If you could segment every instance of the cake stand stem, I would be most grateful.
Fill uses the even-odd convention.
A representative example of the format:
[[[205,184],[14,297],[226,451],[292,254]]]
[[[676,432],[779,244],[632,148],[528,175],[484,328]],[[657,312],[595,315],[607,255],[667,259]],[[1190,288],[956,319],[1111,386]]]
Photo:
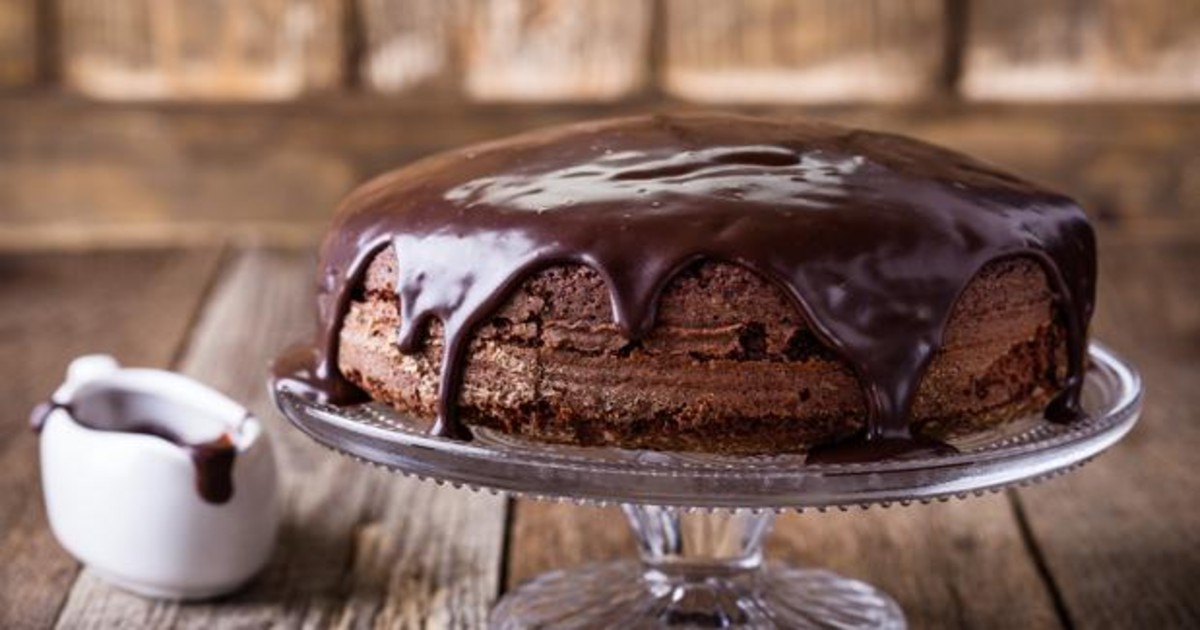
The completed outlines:
[[[798,569],[763,561],[763,544],[774,520],[774,513],[742,511],[691,512],[656,506],[628,505],[623,507],[637,541],[641,561],[621,561],[543,574],[507,595],[492,612],[491,625],[495,628],[904,628],[904,617],[892,598],[868,585],[827,571]]]
[[[752,578],[762,566],[764,540],[774,521],[774,513],[728,512],[692,513],[655,506],[625,505],[623,509],[635,534],[641,558],[649,580],[664,583],[680,583],[685,589],[696,577],[738,579]]]

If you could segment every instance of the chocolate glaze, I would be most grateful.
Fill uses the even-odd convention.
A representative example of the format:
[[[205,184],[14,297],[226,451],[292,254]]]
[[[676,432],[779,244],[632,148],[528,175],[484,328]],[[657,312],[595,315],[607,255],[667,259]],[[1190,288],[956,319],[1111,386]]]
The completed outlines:
[[[636,117],[554,128],[440,154],[375,179],[356,190],[344,202],[322,247],[318,296],[319,333],[315,346],[295,349],[276,362],[275,377],[325,400],[342,403],[364,400],[365,395],[343,379],[336,365],[340,324],[369,261],[390,244],[397,257],[401,352],[417,350],[426,322],[437,317],[445,330],[436,435],[470,437],[455,411],[471,329],[504,302],[510,290],[532,272],[553,264],[582,263],[600,272],[610,289],[614,320],[631,341],[644,335],[654,326],[658,294],[677,272],[698,259],[718,259],[743,265],[780,285],[823,340],[849,363],[862,385],[868,412],[864,433],[836,448],[817,450],[817,459],[864,460],[935,448],[912,434],[907,412],[960,293],[985,264],[1004,257],[1027,256],[1040,262],[1058,299],[1069,359],[1067,386],[1046,411],[1049,418],[1066,420],[1078,415],[1087,328],[1094,304],[1095,238],[1083,212],[1072,200],[952,151],[899,136],[811,123],[711,114]]]
[[[144,420],[127,421],[121,410],[127,408],[124,397],[139,395],[113,391],[92,394],[72,403],[47,402],[37,405],[31,413],[30,423],[35,432],[40,432],[51,412],[57,409],[64,409],[81,425],[94,430],[141,434],[160,438],[182,449],[190,455],[195,471],[195,485],[199,496],[208,503],[221,504],[228,502],[233,496],[232,472],[237,450],[228,432],[213,440],[197,443],[188,442],[159,422]]]

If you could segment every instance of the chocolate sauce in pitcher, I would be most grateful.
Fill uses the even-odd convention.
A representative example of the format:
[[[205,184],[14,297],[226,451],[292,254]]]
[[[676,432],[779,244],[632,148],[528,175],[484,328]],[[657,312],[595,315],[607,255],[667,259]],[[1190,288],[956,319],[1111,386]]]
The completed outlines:
[[[599,271],[609,287],[615,322],[631,342],[654,326],[659,294],[675,274],[701,258],[740,264],[780,285],[820,338],[852,367],[864,391],[867,408],[866,429],[854,439],[815,451],[822,460],[868,460],[943,447],[923,441],[911,428],[909,409],[959,296],[983,266],[1005,257],[1026,256],[1041,264],[1056,295],[1069,358],[1067,385],[1045,412],[1051,419],[1068,420],[1079,415],[1088,323],[1094,306],[1095,236],[1082,210],[1070,199],[952,151],[899,136],[814,123],[712,114],[637,117],[554,128],[439,154],[373,180],[353,192],[342,204],[321,250],[317,341],[283,356],[274,366],[275,378],[327,401],[347,404],[367,397],[341,376],[337,364],[339,330],[351,297],[372,257],[390,245],[397,257],[401,352],[416,352],[424,322],[439,318],[445,334],[435,435],[470,438],[456,411],[467,343],[474,327],[497,309],[524,278],[549,265],[578,262]]]
[[[110,388],[87,393],[68,403],[49,402],[38,405],[31,414],[30,423],[34,430],[40,432],[50,413],[57,409],[65,410],[80,425],[93,430],[147,435],[161,439],[181,449],[188,454],[194,467],[196,491],[205,502],[222,505],[231,499],[234,491],[232,477],[237,450],[229,433],[225,432],[215,439],[198,442],[188,441],[157,419],[137,416],[132,410],[140,406],[132,403],[136,397],[150,396],[144,393]]]

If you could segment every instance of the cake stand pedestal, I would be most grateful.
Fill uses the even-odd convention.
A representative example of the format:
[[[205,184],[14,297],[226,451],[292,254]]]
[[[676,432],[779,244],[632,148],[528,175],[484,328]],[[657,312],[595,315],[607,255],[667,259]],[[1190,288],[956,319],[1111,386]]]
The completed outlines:
[[[377,404],[340,407],[319,404],[283,389],[274,392],[276,403],[292,423],[317,441],[343,453],[403,473],[469,487],[535,497],[622,505],[638,541],[640,560],[615,562],[544,574],[509,593],[496,606],[490,619],[493,628],[904,628],[904,614],[890,597],[870,585],[823,570],[800,569],[763,561],[762,544],[778,510],[902,504],[959,498],[1037,481],[1076,468],[1119,440],[1137,422],[1142,390],[1136,371],[1104,346],[1092,344],[1083,398],[1086,417],[1066,426],[1031,417],[952,443],[959,452],[914,459],[858,464],[808,464],[802,455],[743,457],[546,445],[480,429],[471,443],[427,436],[420,422]]]
[[[533,628],[905,628],[903,613],[891,598],[871,585],[824,570],[795,568],[778,563],[763,563],[762,544],[774,520],[775,512],[685,511],[656,506],[624,505],[624,509],[639,545],[640,561],[618,561],[540,575],[503,598],[491,615],[493,629]]]

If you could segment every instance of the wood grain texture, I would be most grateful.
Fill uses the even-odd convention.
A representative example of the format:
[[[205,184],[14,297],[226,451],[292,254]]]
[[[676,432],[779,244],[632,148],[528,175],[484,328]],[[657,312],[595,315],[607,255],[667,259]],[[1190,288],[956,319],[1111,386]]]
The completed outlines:
[[[1194,628],[1200,626],[1200,601],[1194,596],[1200,569],[1200,477],[1196,470],[1200,433],[1196,410],[1200,408],[1200,341],[1200,242],[1197,231],[1152,246],[1117,234],[1101,241],[1099,304],[1093,334],[1112,345],[1140,369],[1146,385],[1146,402],[1141,422],[1123,442],[1078,473],[1019,493],[1024,514],[1077,628]]]
[[[37,72],[37,0],[0,0],[0,89],[25,86],[32,84],[36,78]]]
[[[243,401],[261,418],[272,439],[283,481],[284,523],[278,548],[265,572],[244,591],[214,603],[186,605],[153,602],[116,590],[85,571],[73,588],[57,625],[62,628],[136,625],[191,628],[280,626],[284,627],[479,628],[498,589],[506,502],[495,496],[454,490],[393,475],[325,450],[293,428],[273,409],[265,387],[267,362],[285,345],[311,333],[313,260],[305,255],[253,252],[240,256],[218,285],[193,334],[178,369]]]
[[[651,0],[465,0],[461,49],[463,54],[465,90],[470,97],[483,101],[610,101],[630,94],[640,87],[646,74],[651,18]]]
[[[6,365],[0,390],[0,559],[0,628],[48,628],[62,604],[77,569],[75,561],[57,546],[46,523],[37,468],[37,440],[25,421],[32,407],[46,398],[61,381],[70,360],[81,353],[107,352],[132,365],[166,366],[181,345],[220,258],[216,251],[152,251],[73,254],[3,255],[0,261],[0,364]]]
[[[457,43],[461,19],[461,0],[358,0],[359,27],[365,40],[359,71],[364,84],[371,91],[387,94],[414,93],[422,99],[457,94],[461,88],[461,64]]]
[[[1092,0],[1085,2],[1045,2],[1037,0],[1021,0],[1004,2],[973,2],[970,6],[962,92],[972,98],[1032,100],[1111,99],[1131,100],[1193,98],[1200,95],[1200,3],[1193,0]]]
[[[665,0],[665,55],[662,73],[665,90],[674,95],[702,102],[821,102],[857,100],[892,101],[912,99],[935,91],[943,71],[944,4],[942,0],[851,0],[831,3],[820,0],[743,0],[713,3],[702,0]]]
[[[778,520],[775,536],[768,540],[768,556],[787,560],[799,565],[825,567],[880,587],[898,601],[913,628],[1060,628],[1050,591],[1042,580],[1023,540],[1018,523],[1005,496],[990,496],[931,504],[841,512],[792,514]]]
[[[163,99],[280,99],[340,86],[343,71],[342,0],[246,0],[235,2],[193,2],[186,0],[58,0],[64,77],[69,86],[89,96],[118,100]]]
[[[364,81],[373,91],[390,94],[407,94],[422,100],[533,101],[609,101],[634,93],[642,84],[647,73],[652,0],[625,0],[617,3],[599,0],[363,0],[359,6],[366,44],[361,66]]]
[[[208,108],[158,105],[99,107],[62,99],[0,99],[0,248],[172,242],[179,244],[209,243],[231,238],[291,244],[316,242],[342,196],[361,180],[441,149],[567,121],[647,111],[647,106],[494,106],[470,109],[375,101],[325,101],[302,104]],[[805,115],[843,123],[910,134],[962,150],[1075,195],[1101,223],[1166,233],[1200,221],[1200,110],[1194,106],[942,106],[807,109]],[[758,108],[746,111],[796,115],[795,109]]]

